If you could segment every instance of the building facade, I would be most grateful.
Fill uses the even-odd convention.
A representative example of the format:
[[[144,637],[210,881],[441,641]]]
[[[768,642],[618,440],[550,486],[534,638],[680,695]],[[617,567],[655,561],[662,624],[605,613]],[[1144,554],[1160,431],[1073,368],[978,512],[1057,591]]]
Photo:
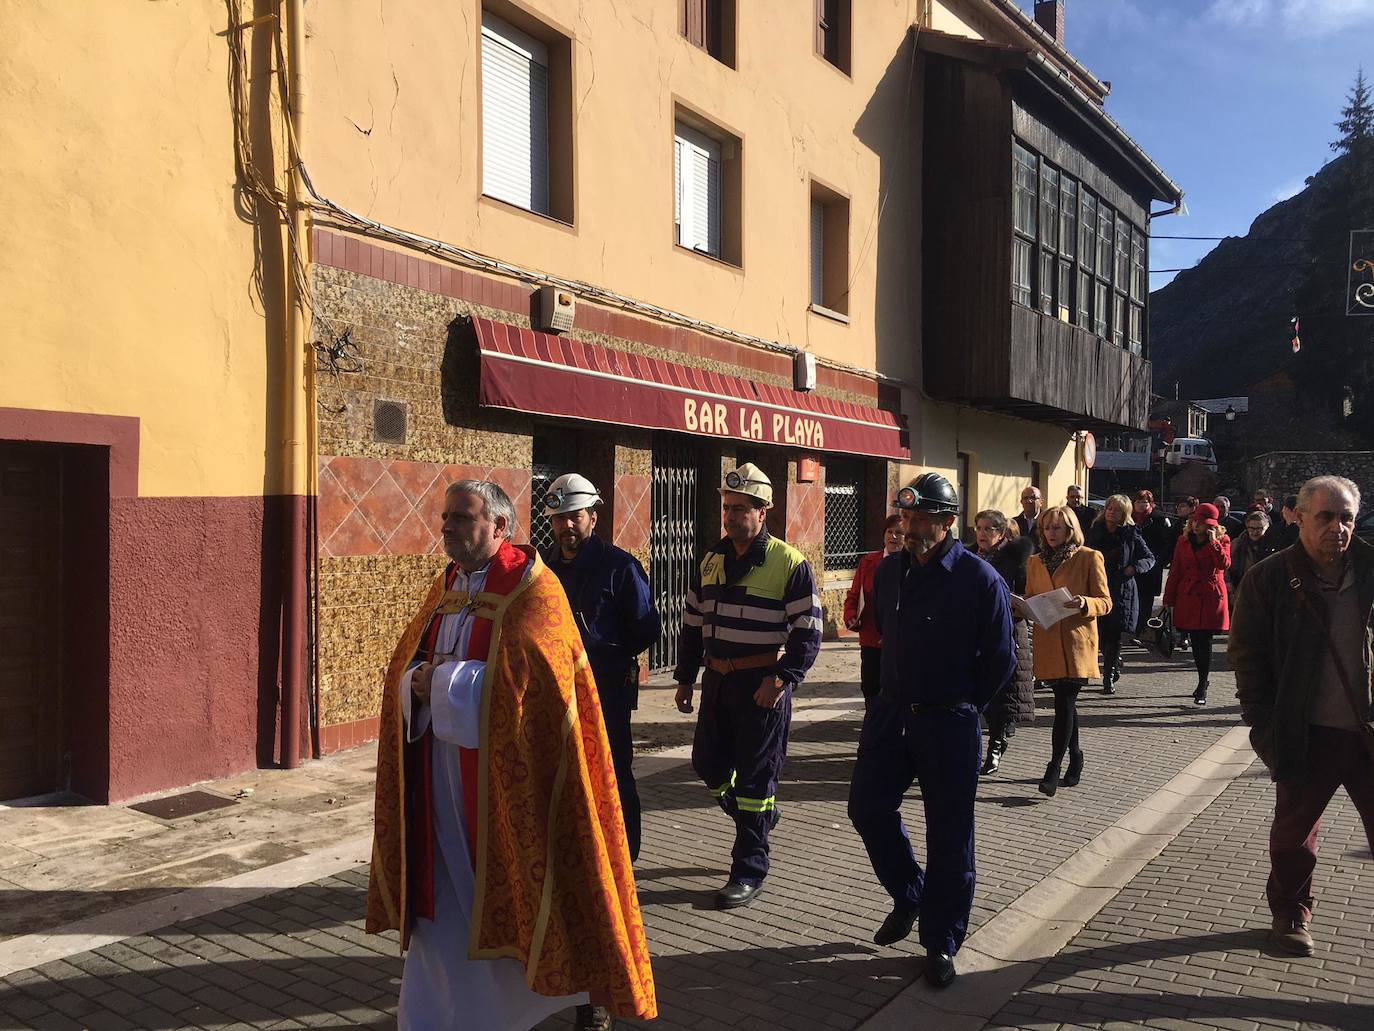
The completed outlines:
[[[770,528],[802,550],[820,574],[830,632],[858,556],[875,545],[895,487],[920,469],[937,469],[959,484],[965,528],[980,508],[1014,509],[1022,485],[1035,481],[1053,501],[1081,474],[1079,431],[1144,428],[1136,397],[1149,378],[1144,299],[1132,284],[1144,261],[1150,200],[1178,203],[1178,191],[1099,109],[1106,88],[1062,49],[1062,8],[1042,3],[1041,27],[1010,0],[880,0],[792,5],[707,0],[576,6],[554,0],[479,0],[425,4],[401,18],[378,2],[258,8],[244,1],[226,26],[151,27],[166,60],[194,64],[208,109],[193,175],[206,197],[176,225],[142,306],[118,304],[119,340],[132,357],[100,388],[78,370],[41,372],[68,341],[50,312],[57,285],[29,306],[50,341],[26,368],[49,392],[6,378],[0,400],[31,419],[65,410],[138,419],[137,502],[234,488],[281,515],[261,518],[258,573],[205,593],[254,611],[232,673],[213,686],[249,734],[234,759],[243,767],[303,748],[325,753],[375,737],[382,671],[397,633],[443,559],[438,533],[444,486],[461,477],[494,478],[517,502],[519,540],[548,543],[540,502],[548,481],[572,469],[590,476],[606,498],[597,530],[644,561],[668,629],[648,665],[671,666],[686,579],[701,549],[720,536],[719,479],[736,462],[756,461],[776,484]],[[1027,204],[1049,203],[1052,172],[1056,212],[1070,178],[1112,214],[1104,266],[1069,255],[1064,294],[1037,270],[1056,278],[1064,251],[1026,223]],[[189,675],[169,678],[157,701],[207,736],[184,702],[216,669],[213,656],[181,653]],[[220,772],[204,763],[110,781],[113,798]],[[199,333],[194,366],[183,362],[154,299],[170,295]],[[183,581],[205,576],[206,563],[162,546],[160,527],[139,539]],[[135,228],[100,209],[101,256],[112,269]],[[115,639],[108,654],[137,667],[156,636]],[[297,623],[306,627],[307,675],[297,676],[283,642]],[[85,260],[75,214],[54,262]],[[241,422],[215,422],[226,396],[244,399]],[[23,27],[39,38],[56,14],[26,14]],[[143,585],[141,604],[162,607],[172,592]],[[298,566],[292,556],[298,503],[306,548]],[[196,260],[209,239],[218,281]],[[1089,274],[1085,321],[1072,291]],[[129,113],[85,96],[112,123]],[[144,227],[170,198],[148,195]],[[298,419],[278,397],[305,399]],[[129,543],[112,523],[111,554]]]

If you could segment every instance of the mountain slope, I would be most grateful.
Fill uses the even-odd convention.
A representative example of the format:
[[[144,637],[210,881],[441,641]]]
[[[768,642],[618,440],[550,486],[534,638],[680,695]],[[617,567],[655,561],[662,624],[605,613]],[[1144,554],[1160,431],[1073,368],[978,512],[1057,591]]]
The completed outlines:
[[[1304,276],[1303,239],[1310,231],[1317,187],[1338,162],[1325,166],[1302,192],[1271,207],[1255,219],[1246,236],[1224,239],[1192,269],[1178,274],[1172,282],[1150,295],[1150,348],[1156,393],[1172,398],[1176,381],[1182,399],[1245,394],[1249,385],[1285,367],[1292,358],[1289,321],[1294,314],[1292,294]],[[1162,233],[1181,225],[1174,220],[1167,230],[1155,223]]]

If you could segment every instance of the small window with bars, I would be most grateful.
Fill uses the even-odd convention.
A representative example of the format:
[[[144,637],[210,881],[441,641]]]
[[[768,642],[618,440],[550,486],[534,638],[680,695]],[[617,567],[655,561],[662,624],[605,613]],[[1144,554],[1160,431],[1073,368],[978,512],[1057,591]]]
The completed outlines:
[[[550,548],[556,543],[551,522],[546,513],[544,501],[550,486],[559,476],[575,471],[578,459],[576,433],[570,430],[549,428],[534,435],[532,442],[532,455],[529,520],[530,544],[540,551]]]
[[[825,502],[824,565],[826,570],[846,570],[856,568],[860,559],[866,552],[863,534],[865,507],[865,469],[859,461],[833,461],[827,463],[824,493]]]

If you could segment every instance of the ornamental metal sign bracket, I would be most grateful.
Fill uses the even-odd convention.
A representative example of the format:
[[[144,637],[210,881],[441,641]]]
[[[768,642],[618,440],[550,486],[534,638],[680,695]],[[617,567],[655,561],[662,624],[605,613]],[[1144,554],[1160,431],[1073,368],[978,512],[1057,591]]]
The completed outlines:
[[[1347,315],[1374,315],[1374,229],[1351,230],[1347,293]]]

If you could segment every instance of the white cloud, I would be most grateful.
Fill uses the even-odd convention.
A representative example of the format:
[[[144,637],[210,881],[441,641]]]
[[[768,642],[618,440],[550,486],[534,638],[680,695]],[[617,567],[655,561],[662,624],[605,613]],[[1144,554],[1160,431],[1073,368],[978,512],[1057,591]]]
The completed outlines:
[[[1206,17],[1232,26],[1244,28],[1272,28],[1307,36],[1321,36],[1359,25],[1368,25],[1370,18],[1370,0],[1212,0]]]

